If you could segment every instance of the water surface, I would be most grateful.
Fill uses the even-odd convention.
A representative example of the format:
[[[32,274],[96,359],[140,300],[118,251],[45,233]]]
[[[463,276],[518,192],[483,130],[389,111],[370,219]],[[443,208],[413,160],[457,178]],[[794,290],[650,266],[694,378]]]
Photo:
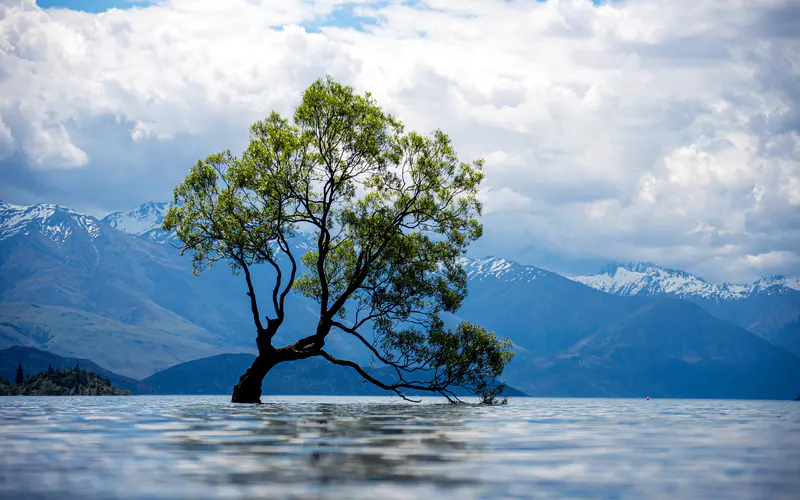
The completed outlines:
[[[800,489],[800,402],[695,400],[513,399],[504,407],[454,406],[433,398],[415,405],[392,398],[279,397],[259,406],[231,405],[225,397],[0,397],[0,498],[488,498],[511,497],[565,498],[796,498]]]

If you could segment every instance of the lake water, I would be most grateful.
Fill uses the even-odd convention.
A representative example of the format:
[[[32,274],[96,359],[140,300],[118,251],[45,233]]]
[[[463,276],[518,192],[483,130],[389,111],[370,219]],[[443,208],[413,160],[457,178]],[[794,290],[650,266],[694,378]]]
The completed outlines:
[[[232,406],[225,397],[99,397],[0,398],[0,498],[440,498],[491,498],[514,497],[557,498],[798,498],[800,490],[800,402],[696,400],[513,399],[503,407],[453,406],[432,398],[418,405],[391,398],[271,397],[261,406]]]

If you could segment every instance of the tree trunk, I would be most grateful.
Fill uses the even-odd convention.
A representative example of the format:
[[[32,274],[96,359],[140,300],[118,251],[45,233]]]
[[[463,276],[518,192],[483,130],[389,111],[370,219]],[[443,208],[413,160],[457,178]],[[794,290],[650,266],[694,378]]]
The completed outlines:
[[[266,375],[278,362],[277,356],[271,356],[260,354],[256,358],[251,366],[240,378],[239,382],[234,388],[231,402],[238,403],[261,403],[262,385],[263,380]]]

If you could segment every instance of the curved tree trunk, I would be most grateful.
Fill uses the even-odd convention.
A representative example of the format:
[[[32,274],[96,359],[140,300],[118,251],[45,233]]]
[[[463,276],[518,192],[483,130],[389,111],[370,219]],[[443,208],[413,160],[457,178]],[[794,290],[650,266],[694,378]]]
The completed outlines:
[[[278,362],[277,356],[268,356],[260,353],[256,358],[251,366],[240,378],[236,386],[234,387],[231,402],[238,403],[261,403],[262,385],[263,380],[266,375]]]

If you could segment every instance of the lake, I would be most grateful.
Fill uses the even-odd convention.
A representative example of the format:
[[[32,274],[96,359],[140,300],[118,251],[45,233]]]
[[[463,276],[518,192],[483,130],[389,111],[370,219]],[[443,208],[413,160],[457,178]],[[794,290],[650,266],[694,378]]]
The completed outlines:
[[[540,498],[796,498],[800,489],[800,403],[785,401],[570,399],[513,398],[507,406],[493,407],[448,405],[432,397],[418,405],[387,397],[267,397],[261,406],[234,406],[224,397],[142,397],[0,397],[0,497],[5,498],[441,498],[535,497]]]

